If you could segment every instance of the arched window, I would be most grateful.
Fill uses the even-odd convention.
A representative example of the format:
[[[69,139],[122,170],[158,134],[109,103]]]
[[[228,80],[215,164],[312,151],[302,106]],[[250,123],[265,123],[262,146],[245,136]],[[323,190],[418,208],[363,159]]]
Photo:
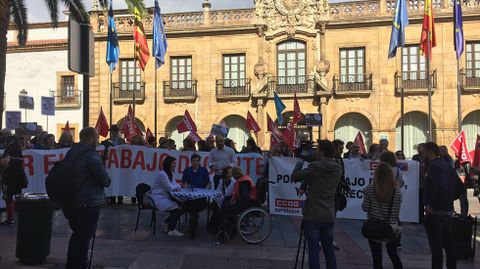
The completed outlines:
[[[474,150],[475,148],[475,144],[477,136],[477,134],[480,134],[480,110],[477,110],[470,113],[463,119],[462,124],[462,128],[465,132],[467,145],[469,150]]]
[[[407,158],[410,158],[417,153],[416,149],[418,144],[427,142],[429,136],[428,125],[428,115],[422,112],[415,111],[409,112],[404,115],[404,153]],[[396,126],[396,149],[401,150],[401,119],[399,119]],[[432,128],[435,129],[434,125],[436,124],[432,123]]]
[[[183,120],[183,116],[176,116],[169,121],[166,127],[166,137],[167,137],[174,140],[177,147],[177,149],[179,149],[183,147],[183,140],[188,136],[189,132],[179,133],[178,132],[176,126]]]
[[[306,85],[306,43],[299,41],[287,41],[277,45],[277,80],[278,85],[276,90],[280,93],[290,93],[285,90],[290,89],[292,85]],[[302,88],[300,87],[294,91],[300,92],[307,89],[306,87]]]
[[[241,151],[244,146],[246,145],[246,141],[248,137],[249,132],[245,127],[246,120],[242,117],[237,115],[230,115],[223,119],[226,125],[229,129],[229,131],[227,137],[233,141],[236,145],[236,149],[237,151]]]
[[[337,121],[335,125],[334,137],[343,141],[346,143],[354,140],[359,131],[363,134],[365,142],[366,149],[368,150],[368,148],[371,143],[372,138],[371,134],[372,126],[370,122],[366,117],[361,114],[357,113],[347,113],[340,117]]]
[[[137,118],[135,118],[135,119],[137,125],[144,134],[146,130],[145,126],[142,121]],[[120,130],[122,129],[125,118],[125,117],[121,119],[117,122],[117,126],[121,129]]]

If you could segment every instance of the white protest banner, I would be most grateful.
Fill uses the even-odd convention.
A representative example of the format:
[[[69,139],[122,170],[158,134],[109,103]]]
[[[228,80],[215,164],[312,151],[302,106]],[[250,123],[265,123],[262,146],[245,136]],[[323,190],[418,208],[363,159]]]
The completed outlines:
[[[270,202],[270,214],[293,215],[301,216],[301,209],[305,196],[299,198],[297,193],[300,183],[295,183],[291,181],[290,176],[298,160],[293,158],[283,157],[274,157],[269,160],[269,180],[276,183],[269,186]],[[369,160],[349,159],[344,159],[346,180],[352,190],[348,193],[348,201],[347,208],[342,211],[337,213],[337,217],[341,218],[356,219],[366,219],[366,214],[361,208],[361,204],[363,200],[363,189],[372,182],[374,169],[379,162],[373,162]],[[411,222],[418,222],[418,197],[419,187],[418,183],[419,169],[418,163],[414,161],[407,161],[405,162],[400,162],[399,166],[402,170],[405,185],[402,189],[402,203],[400,217],[400,221]]]
[[[152,186],[155,177],[162,168],[163,160],[169,155],[177,158],[177,166],[173,175],[175,180],[180,181],[182,177],[183,170],[190,166],[190,157],[194,152],[170,151],[162,149],[152,149],[139,146],[123,145],[109,148],[108,154],[105,163],[107,171],[112,180],[112,184],[106,191],[107,195],[112,196],[122,195],[129,196],[134,196],[136,185],[140,183],[146,183]],[[29,182],[28,187],[22,192],[45,192],[45,178],[55,161],[63,159],[68,149],[59,149],[57,150],[26,150],[23,152],[24,156],[24,168]],[[262,155],[253,153],[237,155],[237,162],[244,172],[251,177],[254,181],[263,175],[263,159]],[[195,152],[199,155],[202,157],[202,166],[208,167],[208,152]],[[103,154],[103,146],[96,149]]]
[[[55,114],[55,101],[54,97],[50,97],[42,96],[41,99],[41,114],[43,115],[50,116],[54,116]]]

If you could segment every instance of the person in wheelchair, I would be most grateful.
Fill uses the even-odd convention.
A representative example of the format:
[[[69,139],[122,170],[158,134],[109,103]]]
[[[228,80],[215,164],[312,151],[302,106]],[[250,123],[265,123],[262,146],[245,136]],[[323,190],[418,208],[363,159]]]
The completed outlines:
[[[260,202],[257,199],[257,192],[255,184],[251,178],[243,173],[242,169],[238,167],[232,167],[232,175],[236,181],[233,188],[232,198],[229,203],[224,203],[220,211],[220,226],[218,236],[219,241],[224,241],[232,237],[235,230],[235,225],[238,215],[248,208],[260,206]]]

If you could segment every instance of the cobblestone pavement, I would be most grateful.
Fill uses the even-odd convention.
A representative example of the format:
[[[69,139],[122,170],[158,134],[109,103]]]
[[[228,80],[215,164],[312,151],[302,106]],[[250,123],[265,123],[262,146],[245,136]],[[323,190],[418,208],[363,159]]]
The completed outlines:
[[[258,245],[249,245],[236,236],[226,244],[216,244],[213,233],[207,232],[205,223],[206,219],[205,214],[201,216],[196,240],[190,240],[187,235],[183,238],[171,238],[161,231],[160,224],[157,228],[157,234],[153,235],[149,226],[150,218],[146,211],[141,217],[139,229],[135,234],[134,229],[137,207],[130,205],[122,206],[110,206],[102,209],[94,252],[93,261],[94,268],[156,268],[186,269],[191,268],[222,268],[237,269],[256,268],[260,269],[269,268],[281,269],[286,268],[293,268],[299,236],[300,219],[282,216],[272,216],[274,223],[274,229],[269,239]],[[70,231],[61,211],[55,211],[50,255],[43,264],[31,267],[22,266],[15,257],[16,226],[0,226],[0,268],[63,268]],[[336,252],[338,268],[372,268],[371,260],[367,241],[360,234],[361,221],[340,219],[336,222],[335,239],[341,250]],[[416,224],[403,224],[403,249],[399,252],[405,268],[430,268],[430,254],[423,226]],[[477,251],[475,263],[471,261],[461,261],[458,268],[480,268],[480,251]],[[477,200],[470,200],[472,214],[480,215],[480,207]],[[391,268],[391,264],[385,252],[384,261],[385,268]],[[158,223],[164,218],[165,214],[159,213]],[[477,249],[479,246],[480,240],[477,236]],[[309,267],[306,259],[305,268]]]

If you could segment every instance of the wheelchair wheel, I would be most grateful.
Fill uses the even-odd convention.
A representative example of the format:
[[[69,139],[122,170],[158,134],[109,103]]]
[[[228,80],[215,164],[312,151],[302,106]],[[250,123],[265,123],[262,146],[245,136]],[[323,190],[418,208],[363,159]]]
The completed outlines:
[[[257,207],[252,207],[254,208],[249,208],[242,212],[237,221],[237,230],[241,238],[247,242],[253,244],[257,244],[262,242],[270,236],[272,229],[273,224],[270,216],[267,212],[262,209]]]

